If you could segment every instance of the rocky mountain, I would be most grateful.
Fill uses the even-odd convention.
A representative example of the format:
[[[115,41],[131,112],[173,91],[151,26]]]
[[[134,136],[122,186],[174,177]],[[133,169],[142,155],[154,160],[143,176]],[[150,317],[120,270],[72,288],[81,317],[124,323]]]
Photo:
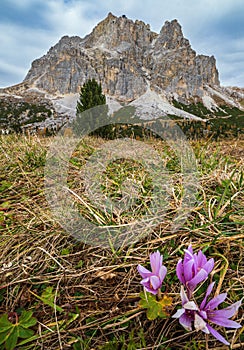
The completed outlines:
[[[141,21],[133,21],[124,16],[117,17],[110,13],[107,17],[96,26],[91,33],[84,38],[65,36],[42,57],[34,61],[23,83],[4,89],[0,89],[0,98],[7,100],[9,95],[18,99],[34,96],[38,95],[46,106],[51,104],[54,111],[49,119],[54,120],[75,115],[75,108],[80,88],[88,79],[94,78],[101,83],[111,111],[118,109],[121,104],[131,104],[137,107],[139,117],[146,119],[151,119],[160,115],[171,114],[186,118],[200,119],[194,113],[190,113],[181,106],[200,103],[209,111],[209,116],[224,105],[234,108],[242,108],[239,102],[243,99],[243,93],[241,89],[224,88],[220,86],[216,61],[213,56],[197,55],[186,38],[184,38],[181,27],[177,20],[166,21],[159,34],[150,30],[150,26]],[[176,102],[180,104],[180,109]]]
[[[98,24],[90,34],[84,38],[65,36],[41,58],[34,61],[25,79],[36,87],[47,91],[53,94],[79,93],[80,86],[89,78],[94,78],[101,83],[105,94],[112,96],[121,101],[129,102],[139,97],[147,91],[148,85],[154,91],[168,95],[176,94],[187,102],[191,98],[202,97],[204,93],[204,85],[219,86],[219,80],[214,57],[199,55],[192,49],[188,40],[184,38],[180,24],[175,20],[165,23],[159,34],[152,32],[149,26],[141,21],[133,21],[123,17],[116,17],[110,13],[105,20]]]

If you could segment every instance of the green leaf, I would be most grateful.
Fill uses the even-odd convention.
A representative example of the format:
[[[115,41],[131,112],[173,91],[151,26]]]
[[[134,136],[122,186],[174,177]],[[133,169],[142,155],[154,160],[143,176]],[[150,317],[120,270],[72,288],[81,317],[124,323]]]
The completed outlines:
[[[4,332],[7,328],[8,329],[12,328],[13,324],[8,320],[8,316],[9,315],[5,314],[1,316],[0,321],[0,334],[3,330]]]
[[[41,300],[46,304],[52,307],[54,309],[55,307],[57,311],[63,311],[63,309],[55,304],[54,303],[55,296],[55,292],[53,292],[53,287],[47,287],[43,292],[41,296]]]
[[[69,255],[70,253],[70,249],[66,248],[65,248],[61,250],[61,255]]]
[[[49,299],[54,299],[55,295],[55,293],[53,291],[53,287],[46,287],[44,291],[42,293],[41,297],[46,299],[51,298]]]
[[[0,345],[4,343],[8,337],[11,332],[12,331],[8,330],[4,332],[1,332],[0,335]]]
[[[11,333],[6,340],[5,343],[6,350],[12,350],[16,347],[18,336],[18,327],[16,326],[14,326]]]
[[[1,333],[2,333],[9,330],[14,326],[12,324],[7,326],[2,326],[0,329],[0,336],[1,338]]]
[[[156,304],[152,304],[151,306],[147,308],[147,317],[149,320],[153,320],[157,318],[158,316],[158,309]]]
[[[168,315],[167,308],[171,306],[172,302],[172,298],[165,295],[164,294],[161,300],[157,301],[156,296],[151,294],[152,293],[147,293],[141,292],[140,295],[141,299],[139,303],[139,306],[147,309],[147,317],[149,320],[153,320],[157,318],[158,317],[164,318],[168,317]]]
[[[5,343],[5,345],[4,349],[7,350],[11,350],[15,349],[17,343],[18,337],[28,339],[26,338],[30,338],[34,335],[34,330],[26,329],[36,324],[37,320],[33,317],[32,316],[33,313],[31,311],[27,311],[23,310],[20,317],[19,318],[19,322],[15,324],[12,324],[8,319],[8,314],[4,314],[0,319],[0,345]],[[1,345],[0,349],[2,349]]]
[[[19,319],[19,325],[20,325],[25,328],[28,328],[35,325],[37,322],[36,318],[32,317],[33,314],[32,311],[26,311],[24,309]]]
[[[22,328],[20,325],[19,328],[19,337],[24,339],[29,338],[33,336],[34,332],[33,330]]]
[[[33,315],[32,311],[29,311],[23,310],[20,317],[19,318],[19,324],[23,324],[26,323],[30,318],[31,320],[32,315]]]
[[[79,314],[75,313],[70,313],[69,315],[70,317],[66,323],[66,325],[68,325],[78,318],[79,316]]]
[[[27,328],[34,326],[37,322],[36,318],[33,318],[32,316],[32,318],[23,324],[23,322],[21,325],[22,327]]]
[[[21,346],[33,341],[34,341],[40,338],[40,337],[39,335],[35,335],[29,338],[25,339],[18,343],[18,346]]]
[[[47,287],[43,292],[41,296],[39,296],[33,292],[31,290],[31,294],[33,294],[36,298],[40,300],[45,304],[60,312],[64,311],[63,310],[61,307],[55,304],[54,303],[55,293],[53,291],[53,287]]]

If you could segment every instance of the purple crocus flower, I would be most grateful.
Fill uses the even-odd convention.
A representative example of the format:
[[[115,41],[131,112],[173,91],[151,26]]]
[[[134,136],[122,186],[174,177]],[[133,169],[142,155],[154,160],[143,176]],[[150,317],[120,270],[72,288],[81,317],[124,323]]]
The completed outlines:
[[[150,254],[150,258],[151,270],[153,271],[150,271],[142,266],[143,265],[138,265],[137,269],[139,273],[143,279],[140,283],[143,285],[147,292],[149,292],[155,295],[156,295],[161,288],[162,284],[163,281],[166,275],[167,271],[166,267],[162,264],[163,258],[160,254],[158,250],[157,252]]]
[[[237,312],[241,304],[241,300],[225,308],[220,310],[216,310],[219,304],[220,304],[227,298],[227,293],[220,294],[212,299],[208,303],[207,300],[212,291],[214,284],[214,282],[209,285],[207,289],[206,294],[199,308],[194,301],[189,301],[184,289],[183,285],[181,289],[181,293],[182,304],[183,308],[178,310],[172,317],[175,318],[179,318],[179,322],[184,328],[188,330],[192,330],[192,325],[194,322],[194,327],[197,331],[200,330],[207,334],[211,334],[218,340],[226,345],[229,345],[229,342],[217,331],[212,327],[209,323],[229,328],[239,328],[242,326],[236,322],[228,319],[231,317]]]
[[[192,322],[194,322],[195,318],[196,311],[198,311],[198,307],[195,303],[194,301],[189,301],[187,294],[186,294],[183,286],[181,286],[181,290],[180,294],[182,303],[182,309],[177,310],[177,312],[171,317],[175,318],[179,318],[179,322],[186,330],[191,331],[192,329]]]
[[[208,260],[201,250],[197,254],[193,252],[191,244],[185,251],[184,260],[180,259],[177,265],[176,269],[176,273],[178,278],[182,284],[186,286],[188,295],[188,297],[191,297],[192,293],[197,285],[198,284],[206,279],[211,271],[213,270],[214,264],[214,259],[212,258]]]

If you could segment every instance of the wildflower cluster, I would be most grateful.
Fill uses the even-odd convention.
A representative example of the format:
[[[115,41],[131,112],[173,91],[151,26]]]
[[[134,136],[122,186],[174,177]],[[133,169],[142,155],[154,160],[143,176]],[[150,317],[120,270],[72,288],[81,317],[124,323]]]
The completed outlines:
[[[198,304],[194,298],[194,291],[199,284],[207,279],[214,267],[214,258],[208,260],[201,250],[197,254],[193,252],[191,244],[185,251],[184,258],[179,260],[176,269],[176,273],[179,280],[182,284],[180,293],[182,306],[172,317],[179,319],[179,322],[186,330],[191,331],[193,328],[198,331],[200,330],[207,334],[211,334],[222,343],[229,346],[229,342],[217,331],[212,326],[212,324],[229,328],[241,328],[240,324],[230,319],[238,310],[241,305],[241,300],[227,307],[219,310],[216,308],[227,298],[227,293],[220,294],[209,300],[211,294],[215,283],[213,282],[208,286],[203,300]],[[163,259],[158,251],[150,255],[151,272],[142,266],[138,264],[138,271],[143,279],[141,282],[147,292],[160,296],[162,284],[167,272],[166,268],[163,264]]]

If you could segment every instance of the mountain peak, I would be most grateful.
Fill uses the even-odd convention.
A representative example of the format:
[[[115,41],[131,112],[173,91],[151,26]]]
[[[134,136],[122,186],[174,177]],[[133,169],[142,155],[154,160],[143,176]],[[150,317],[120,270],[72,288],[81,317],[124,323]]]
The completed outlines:
[[[158,38],[158,42],[162,48],[167,49],[178,49],[181,47],[188,47],[190,46],[189,41],[185,38],[184,38],[181,25],[179,23],[175,18],[174,20],[165,22],[161,30]]]
[[[182,28],[180,24],[177,19],[174,19],[170,21],[165,21],[164,26],[161,28],[170,28],[171,31],[177,30],[175,31],[178,31],[183,37]]]
[[[105,19],[106,20],[108,18],[116,18],[115,14],[114,16],[110,11]]]
[[[181,26],[176,19],[165,22],[159,34],[150,31],[150,26],[139,20],[134,21],[123,15],[117,17],[110,12],[85,38],[64,36],[47,54],[32,63],[32,66],[24,81],[32,84],[37,88],[42,89],[54,94],[78,93],[82,85],[89,79],[93,78],[102,83],[103,92],[119,101],[130,102],[144,94],[149,89],[169,98],[176,96],[182,101],[201,99],[204,94],[204,86],[219,86],[218,73],[214,58],[202,55],[198,55],[191,47],[189,42],[183,35]]]
[[[117,17],[110,12],[105,19],[98,23],[96,27],[93,30],[91,34],[87,35],[85,39],[85,43],[86,47],[101,46],[108,49],[112,49],[119,46],[123,43],[135,44],[139,46],[144,46],[150,44],[157,34],[150,31],[150,26],[142,21],[135,20],[135,22],[124,15]]]

